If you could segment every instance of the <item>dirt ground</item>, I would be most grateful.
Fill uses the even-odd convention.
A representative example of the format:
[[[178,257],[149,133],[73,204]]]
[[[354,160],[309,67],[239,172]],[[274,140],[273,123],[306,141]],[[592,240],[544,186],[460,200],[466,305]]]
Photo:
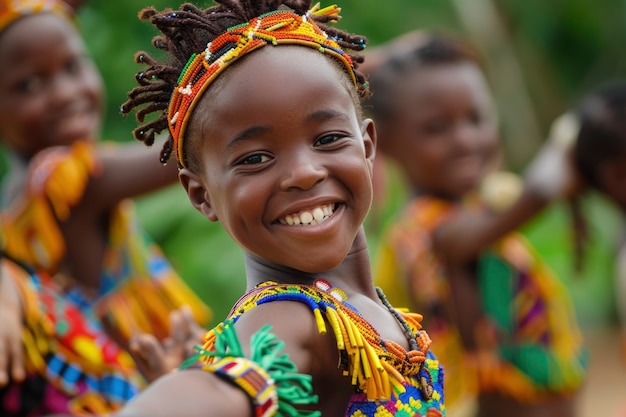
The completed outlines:
[[[590,359],[588,380],[583,390],[579,410],[579,417],[626,417],[626,364],[620,358],[620,349],[619,334],[617,328],[606,328],[592,331],[585,331],[585,338],[590,354]]]

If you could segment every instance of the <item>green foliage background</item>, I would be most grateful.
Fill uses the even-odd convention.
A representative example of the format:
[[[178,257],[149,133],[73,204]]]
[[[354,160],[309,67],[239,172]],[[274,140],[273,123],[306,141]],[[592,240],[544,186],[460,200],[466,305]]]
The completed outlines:
[[[427,29],[457,33],[475,42],[487,57],[490,79],[506,81],[494,85],[502,120],[502,131],[507,158],[512,169],[520,169],[543,139],[552,119],[565,110],[588,89],[608,80],[623,77],[626,72],[624,41],[626,37],[626,1],[622,0],[492,0],[343,0],[342,27],[368,36],[371,45],[376,45],[408,30]],[[221,318],[244,288],[244,274],[241,252],[217,225],[210,223],[192,209],[180,187],[175,186],[139,200],[140,213],[147,229],[163,247],[175,266],[189,283],[213,308],[217,319]],[[614,317],[612,278],[613,251],[621,230],[621,222],[615,212],[600,198],[593,196],[584,202],[591,221],[592,241],[585,268],[580,274],[572,270],[572,247],[566,207],[557,204],[526,226],[525,232],[565,282],[572,293],[577,311],[584,324],[589,326],[612,321]],[[169,0],[129,0],[123,1],[89,0],[80,11],[80,22],[87,43],[106,80],[108,105],[103,139],[120,141],[131,140],[130,132],[135,125],[134,120],[120,116],[118,110],[127,92],[135,85],[134,74],[139,68],[133,61],[133,54],[142,48],[152,52],[149,39],[156,33],[149,24],[137,20],[137,11],[150,4],[158,8],[177,7],[181,2]],[[367,222],[368,234],[374,252],[380,230],[406,198],[400,180],[394,180],[389,198]],[[530,99],[521,114],[506,99],[526,96]],[[519,73],[503,70],[502,60],[514,57],[519,63]],[[493,18],[473,27],[467,22],[470,16],[483,18],[491,16],[488,11],[494,12]]]

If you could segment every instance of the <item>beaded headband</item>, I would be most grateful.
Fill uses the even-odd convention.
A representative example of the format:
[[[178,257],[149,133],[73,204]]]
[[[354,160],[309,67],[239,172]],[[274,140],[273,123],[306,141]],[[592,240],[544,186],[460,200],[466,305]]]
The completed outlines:
[[[225,68],[252,51],[267,45],[303,45],[320,51],[336,59],[344,65],[354,84],[357,85],[353,61],[341,48],[335,40],[331,39],[309,18],[313,15],[327,15],[333,20],[338,20],[341,9],[335,5],[320,9],[318,4],[304,15],[299,15],[289,11],[274,11],[254,18],[248,22],[232,27],[209,43],[202,53],[192,55],[180,75],[177,86],[173,91],[168,110],[168,124],[174,143],[174,149],[177,161],[182,167],[186,166],[183,153],[183,140],[187,124],[194,108],[204,92]]]
[[[63,2],[55,0],[0,0],[0,33],[12,23],[21,18],[28,15],[50,12],[58,14],[69,18],[74,15],[71,8]]]

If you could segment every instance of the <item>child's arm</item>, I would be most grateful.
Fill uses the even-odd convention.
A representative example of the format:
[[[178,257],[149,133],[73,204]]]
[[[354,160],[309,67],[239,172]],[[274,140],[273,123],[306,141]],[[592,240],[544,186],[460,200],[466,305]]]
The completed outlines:
[[[8,276],[1,264],[0,266],[0,373],[0,387],[6,385],[10,380],[17,381],[23,380],[25,376],[25,372],[23,360],[22,339],[22,325],[23,313],[18,290],[15,285],[12,277]]]
[[[498,212],[486,209],[478,211],[462,210],[455,214],[438,229],[434,237],[435,248],[448,264],[463,264],[472,260],[484,249],[506,234],[515,230],[546,207],[552,200],[577,193],[579,187],[570,152],[570,144],[563,140],[563,131],[570,128],[566,125],[571,120],[561,119],[556,121],[549,139],[526,170],[523,187],[520,196],[508,208]]]
[[[197,417],[249,417],[253,415],[251,403],[245,392],[232,384],[226,382],[215,375],[201,370],[192,369],[183,371],[171,373],[150,384],[147,388],[131,401],[127,405],[116,417],[170,417],[174,416]]]
[[[97,156],[101,164],[101,171],[88,185],[81,203],[87,205],[88,211],[97,212],[107,210],[123,199],[135,197],[161,188],[177,181],[177,164],[173,159],[165,166],[159,161],[160,153],[160,146],[155,146],[148,148],[143,144],[139,143],[112,145],[100,145],[97,149]]]

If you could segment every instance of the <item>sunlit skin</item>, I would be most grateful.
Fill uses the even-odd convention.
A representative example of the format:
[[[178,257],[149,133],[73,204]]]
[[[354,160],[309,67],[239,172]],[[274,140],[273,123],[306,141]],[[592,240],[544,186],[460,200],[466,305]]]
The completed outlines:
[[[416,194],[429,193],[448,199],[456,200],[477,187],[491,165],[497,150],[498,137],[493,107],[484,76],[475,64],[468,62],[455,64],[421,66],[405,76],[393,88],[394,102],[390,117],[382,123],[379,144],[381,151],[399,162]]]
[[[71,144],[77,140],[94,140],[98,137],[101,121],[103,84],[99,74],[88,55],[84,44],[70,23],[57,15],[49,14],[39,14],[23,18],[14,23],[0,35],[0,133],[0,140],[27,159],[40,150],[50,146]]]
[[[266,279],[288,283],[310,283],[318,277],[346,291],[349,301],[380,334],[381,338],[394,341],[407,348],[409,343],[399,324],[378,299],[373,285],[367,243],[362,224],[372,201],[371,175],[376,136],[372,120],[361,120],[346,77],[330,59],[316,51],[300,47],[279,46],[260,49],[234,65],[221,75],[219,82],[209,88],[194,111],[186,140],[197,141],[186,149],[199,149],[200,169],[181,169],[180,178],[193,205],[211,221],[219,221],[244,250],[246,261],[246,279],[249,288]],[[249,339],[262,325],[271,324],[273,333],[285,343],[285,350],[300,372],[313,376],[313,388],[320,401],[314,408],[329,416],[342,415],[354,390],[349,381],[337,368],[338,358],[336,341],[331,332],[320,336],[309,307],[300,302],[282,301],[258,306],[238,319],[236,329],[244,351],[249,352]],[[241,391],[228,389],[212,374],[195,369],[171,374],[157,381],[135,399],[121,412],[120,416],[148,415],[153,416],[185,415],[190,417],[212,415],[221,417],[252,415]],[[290,225],[283,221],[287,216],[311,212],[322,206],[331,206],[331,213],[317,225]]]

